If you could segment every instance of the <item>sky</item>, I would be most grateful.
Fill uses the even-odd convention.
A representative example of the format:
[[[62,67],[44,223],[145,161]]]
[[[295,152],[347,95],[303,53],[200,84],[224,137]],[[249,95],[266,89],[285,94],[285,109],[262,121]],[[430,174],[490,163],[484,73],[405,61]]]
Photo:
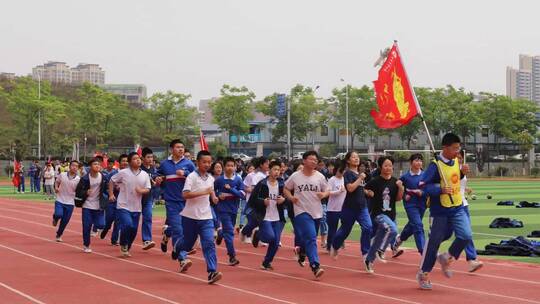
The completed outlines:
[[[449,84],[475,92],[485,91],[505,94],[505,66],[518,66],[518,54],[540,55],[540,32],[538,24],[540,1],[486,1],[478,0],[430,1],[288,0],[259,1],[255,0],[174,1],[112,0],[79,1],[67,0],[19,0],[5,2],[0,11],[0,71],[28,75],[33,67],[50,60],[63,61],[72,67],[81,62],[99,64],[106,72],[106,83],[141,83],[146,85],[149,94],[169,90],[192,95],[191,103],[196,106],[199,100],[218,96],[222,84],[248,87],[260,99],[275,92],[286,93],[297,83],[319,88],[315,95],[323,98],[331,96],[332,89],[347,83],[356,86],[371,85],[377,73],[373,65],[380,51],[397,39],[411,81],[414,86],[440,87]]]

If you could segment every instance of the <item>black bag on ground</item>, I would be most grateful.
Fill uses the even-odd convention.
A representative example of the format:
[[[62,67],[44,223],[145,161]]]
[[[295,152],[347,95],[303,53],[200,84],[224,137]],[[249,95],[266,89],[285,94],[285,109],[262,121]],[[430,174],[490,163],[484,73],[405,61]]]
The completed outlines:
[[[499,244],[491,243],[485,246],[485,250],[478,250],[477,253],[481,255],[496,255],[519,256],[529,256],[536,257],[540,256],[540,242],[532,241],[521,236],[507,240],[502,240]]]
[[[520,228],[524,226],[522,221],[517,220],[508,218],[504,218],[498,217],[500,218],[495,218],[489,226],[489,228]]]
[[[531,203],[527,201],[520,201],[516,208],[540,208],[540,203],[534,202]]]
[[[527,237],[540,238],[540,230],[534,230],[536,231],[532,231]]]
[[[499,206],[512,206],[514,205],[514,201],[500,201],[496,204]]]

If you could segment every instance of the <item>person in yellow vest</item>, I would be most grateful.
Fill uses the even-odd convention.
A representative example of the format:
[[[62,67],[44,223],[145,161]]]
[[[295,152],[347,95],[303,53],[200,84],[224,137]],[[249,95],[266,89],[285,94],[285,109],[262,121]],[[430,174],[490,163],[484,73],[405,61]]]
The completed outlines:
[[[430,198],[430,215],[433,219],[429,239],[426,244],[427,248],[423,252],[420,268],[416,278],[421,289],[431,290],[432,286],[428,275],[432,270],[436,261],[438,261],[445,276],[449,278],[453,275],[450,267],[451,263],[456,260],[472,238],[471,226],[463,205],[463,199],[460,189],[460,181],[464,176],[460,169],[460,165],[457,157],[461,150],[461,142],[459,137],[452,133],[446,133],[442,139],[442,151],[430,164],[422,176],[419,185],[427,194]],[[446,253],[437,254],[440,244],[444,241],[449,229],[453,230],[456,237]]]

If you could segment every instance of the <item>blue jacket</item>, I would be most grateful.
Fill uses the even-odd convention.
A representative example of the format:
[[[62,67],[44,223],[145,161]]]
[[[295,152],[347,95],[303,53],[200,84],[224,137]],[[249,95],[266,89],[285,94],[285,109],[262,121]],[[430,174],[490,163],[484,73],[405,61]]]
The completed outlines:
[[[412,207],[421,207],[426,208],[426,203],[427,195],[424,190],[422,196],[418,196],[414,194],[410,194],[411,197],[409,201],[405,201],[405,195],[407,194],[407,190],[412,190],[419,189],[419,184],[422,177],[422,173],[413,176],[409,170],[407,173],[403,174],[400,178],[405,188],[405,192],[403,202],[405,208]]]
[[[196,170],[195,166],[191,160],[183,158],[178,162],[174,163],[171,156],[167,159],[162,161],[158,170],[158,175],[164,177],[164,182],[161,183],[161,187],[163,190],[163,195],[166,202],[181,203],[185,203],[185,199],[184,199],[182,194],[186,177],[192,172]],[[181,177],[176,174],[176,170],[184,170],[184,176]]]
[[[441,189],[440,184],[441,178],[437,166],[434,162],[430,162],[428,167],[422,175],[420,182],[420,188],[425,191],[430,200],[430,204],[429,204],[431,216],[449,216],[462,209],[463,205],[447,208],[442,206],[440,202]],[[449,162],[445,163],[450,166],[454,166],[454,160],[450,160]],[[440,159],[438,155],[436,159]]]
[[[214,185],[214,189],[217,196],[224,193],[229,194],[229,196],[224,200],[220,200],[216,206],[216,211],[218,212],[231,213],[236,214],[239,207],[239,203],[240,199],[245,199],[245,195],[243,182],[241,178],[235,173],[233,179],[229,179],[222,175],[215,180]],[[225,186],[226,184],[230,185],[231,189],[226,189]]]

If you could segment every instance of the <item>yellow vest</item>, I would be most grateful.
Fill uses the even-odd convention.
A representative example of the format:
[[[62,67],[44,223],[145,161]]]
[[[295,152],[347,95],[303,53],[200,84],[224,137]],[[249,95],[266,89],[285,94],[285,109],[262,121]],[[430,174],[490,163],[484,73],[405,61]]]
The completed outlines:
[[[441,206],[448,208],[462,205],[462,196],[460,190],[460,175],[461,175],[459,163],[457,157],[454,160],[454,165],[450,166],[439,160],[434,161],[438,166],[440,176],[441,174],[441,179],[440,184],[441,188],[450,187],[454,190],[450,200],[450,195],[446,194],[441,194],[440,197]],[[445,179],[448,184],[445,183]]]

